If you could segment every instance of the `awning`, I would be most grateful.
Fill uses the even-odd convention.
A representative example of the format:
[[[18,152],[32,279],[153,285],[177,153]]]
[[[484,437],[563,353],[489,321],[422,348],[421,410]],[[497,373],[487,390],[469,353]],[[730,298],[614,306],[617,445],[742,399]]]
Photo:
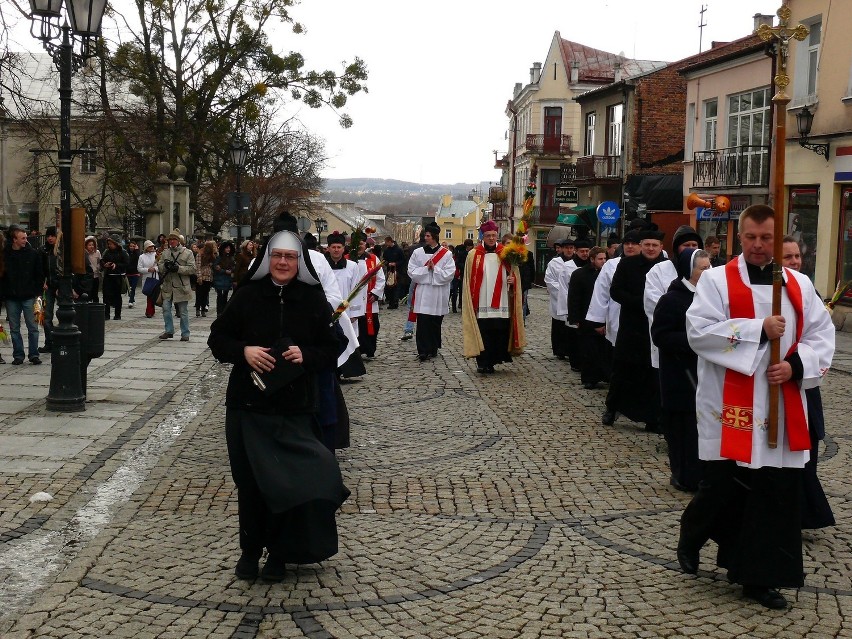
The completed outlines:
[[[632,175],[628,177],[625,187],[626,196],[625,211],[625,219],[631,219],[636,216],[639,204],[645,204],[648,211],[683,211],[683,177],[682,173],[667,175]]]
[[[553,248],[554,242],[563,240],[563,239],[574,236],[573,235],[571,226],[563,225],[555,225],[550,229],[546,240],[546,244],[549,248]]]
[[[583,205],[570,208],[565,208],[557,217],[556,223],[561,224],[575,226],[585,226],[591,228],[596,228],[596,206],[592,205]]]

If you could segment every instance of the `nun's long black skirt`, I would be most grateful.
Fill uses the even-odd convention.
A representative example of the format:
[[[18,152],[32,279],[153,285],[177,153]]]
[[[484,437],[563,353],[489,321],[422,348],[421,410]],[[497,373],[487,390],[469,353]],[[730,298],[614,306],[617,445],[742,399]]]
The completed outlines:
[[[335,513],[351,492],[344,486],[337,461],[322,442],[318,423],[313,415],[265,415],[229,408],[226,412],[226,435],[232,474],[238,490],[239,538],[241,551],[259,556],[264,548],[287,563],[310,563],[319,562],[338,553],[338,542]]]

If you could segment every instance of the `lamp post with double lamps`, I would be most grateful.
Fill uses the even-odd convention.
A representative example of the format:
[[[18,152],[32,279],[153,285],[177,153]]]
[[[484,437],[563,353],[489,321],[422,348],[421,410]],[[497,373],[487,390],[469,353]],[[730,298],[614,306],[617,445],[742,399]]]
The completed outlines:
[[[236,187],[236,193],[232,195],[231,213],[236,215],[237,229],[237,240],[238,248],[245,236],[251,235],[243,233],[244,216],[249,205],[247,195],[242,193],[241,188],[241,174],[246,162],[248,151],[248,146],[243,142],[239,140],[234,140],[231,144],[229,151],[231,161],[235,169]]]
[[[80,346],[80,332],[74,323],[75,314],[72,296],[72,278],[71,265],[73,250],[83,251],[83,246],[73,246],[71,242],[71,166],[74,153],[70,145],[71,80],[72,72],[96,54],[102,19],[106,6],[106,0],[30,0],[32,25],[31,34],[42,42],[44,47],[51,55],[60,75],[59,89],[60,103],[60,143],[58,153],[60,185],[60,229],[62,233],[61,250],[57,258],[59,286],[57,318],[59,323],[52,333],[51,377],[47,405],[47,410],[72,412],[85,410],[85,395],[83,389]],[[63,3],[66,10],[66,19],[60,27]],[[79,45],[79,50],[75,52],[75,45]]]

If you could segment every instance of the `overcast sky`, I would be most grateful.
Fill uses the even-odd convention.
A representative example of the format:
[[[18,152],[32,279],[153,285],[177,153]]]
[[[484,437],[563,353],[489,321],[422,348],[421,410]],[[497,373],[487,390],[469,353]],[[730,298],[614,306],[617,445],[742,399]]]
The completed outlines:
[[[568,40],[634,58],[673,61],[698,53],[700,10],[706,5],[703,50],[713,41],[730,41],[751,33],[754,13],[775,14],[782,0],[521,0],[517,2],[485,0],[303,0],[290,13],[308,29],[303,36],[282,35],[283,48],[301,51],[309,68],[339,68],[341,60],[351,61],[356,55],[365,60],[369,72],[368,93],[354,96],[345,109],[355,120],[352,129],[340,129],[335,113],[301,108],[297,116],[309,128],[325,139],[329,162],[324,178],[374,177],[433,183],[496,181],[501,177],[494,167],[494,150],[507,151],[505,109],[515,82],[528,83],[531,63],[543,62],[555,31]]]

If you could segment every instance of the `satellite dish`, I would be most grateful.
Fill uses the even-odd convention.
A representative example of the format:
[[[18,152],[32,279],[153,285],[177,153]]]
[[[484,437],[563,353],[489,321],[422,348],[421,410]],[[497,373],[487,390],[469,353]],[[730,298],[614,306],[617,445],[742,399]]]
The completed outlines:
[[[297,227],[300,233],[306,233],[310,228],[312,223],[310,219],[305,217],[298,217],[297,220]]]

